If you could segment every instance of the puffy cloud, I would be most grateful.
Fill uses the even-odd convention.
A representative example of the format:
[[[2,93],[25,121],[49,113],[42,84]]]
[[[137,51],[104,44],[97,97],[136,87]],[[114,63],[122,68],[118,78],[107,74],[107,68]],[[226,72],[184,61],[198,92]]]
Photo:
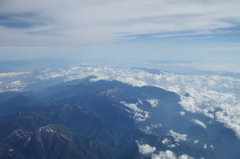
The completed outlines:
[[[166,137],[163,141],[162,139],[162,144],[165,144],[167,145],[172,142],[167,138]]]
[[[193,144],[194,143],[195,144],[199,142],[198,140],[194,140]]]
[[[146,144],[141,144],[137,141],[136,140],[139,150],[139,152],[144,155],[151,154],[155,151],[156,151],[156,147],[151,147],[150,145]]]
[[[151,134],[153,132],[151,130],[153,129],[149,126],[144,126],[146,127],[140,127],[140,130],[147,134]]]
[[[164,153],[164,151],[160,151],[159,154],[154,154],[150,157],[153,159],[177,159],[176,155],[171,151],[170,150],[166,150]]]
[[[133,114],[135,116],[133,117],[136,121],[140,122],[144,121],[148,118],[150,117],[149,114],[149,112],[141,110],[141,109],[137,107],[138,103],[134,104],[135,103],[127,103],[124,101],[120,101],[121,104],[131,109],[131,111],[129,110],[125,110],[128,112]]]
[[[151,127],[154,128],[162,127],[162,124],[160,123],[158,124],[151,124]]]
[[[206,124],[205,124],[202,122],[196,119],[191,120],[196,124],[201,126],[202,127],[206,129],[207,128]]]
[[[169,132],[169,136],[170,135],[174,138],[176,142],[185,141],[187,140],[187,134],[181,134],[177,133],[172,130],[170,130]]]
[[[205,149],[207,149],[207,145],[205,143],[203,147]]]
[[[180,115],[183,116],[185,115],[185,112],[184,111],[180,111]]]
[[[147,99],[146,101],[150,103],[152,107],[157,107],[158,103],[159,100],[155,99]]]
[[[162,126],[162,124],[152,124],[149,126],[140,127],[140,130],[147,134],[150,134],[154,132],[152,130]]]
[[[216,112],[216,116],[217,120],[218,121],[225,124],[226,127],[232,129],[234,131],[235,131],[237,137],[240,139],[240,121],[239,117],[240,105],[235,106],[231,106],[229,105],[230,108],[228,108],[223,111]]]
[[[177,158],[180,159],[194,159],[194,158],[189,156],[185,154],[182,155]]]
[[[159,154],[152,154],[151,159],[194,159],[194,158],[189,156],[185,154],[182,155],[178,157],[175,155],[175,153],[169,150],[164,151],[166,152],[162,151],[160,151]]]
[[[121,101],[120,103],[129,108],[137,112],[144,112],[139,108],[136,106],[139,104],[135,103],[137,104],[131,103],[126,103],[125,101]]]
[[[171,140],[170,140],[167,138],[166,138],[162,140],[162,144],[167,145],[167,147],[172,148],[176,147],[177,145],[178,147],[178,144],[174,145],[176,144],[172,144]]]

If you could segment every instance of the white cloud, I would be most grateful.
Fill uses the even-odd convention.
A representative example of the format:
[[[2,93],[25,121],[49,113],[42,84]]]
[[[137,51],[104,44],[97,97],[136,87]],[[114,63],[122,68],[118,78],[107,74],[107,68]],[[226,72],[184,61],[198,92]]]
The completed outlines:
[[[160,151],[158,155],[156,154],[154,154],[150,157],[153,159],[177,159],[176,155],[171,151],[170,150],[166,150],[164,153],[164,151]]]
[[[183,112],[182,110],[180,113],[181,116],[184,116],[185,114],[184,110]]]
[[[120,103],[129,108],[137,112],[144,112],[139,108],[136,106],[139,104],[135,103],[137,104],[131,103],[126,103],[125,101],[121,101]]]
[[[133,117],[136,121],[140,122],[144,121],[148,118],[150,117],[149,114],[149,112],[141,110],[141,109],[137,107],[138,103],[134,104],[135,103],[127,103],[124,101],[120,101],[121,104],[131,109],[131,111],[127,110],[126,111],[133,114],[135,116]]]
[[[144,126],[146,127],[140,127],[140,130],[147,134],[151,134],[153,132],[151,130],[153,129],[149,126]]]
[[[203,147],[205,149],[207,149],[207,145],[205,143]]]
[[[226,106],[230,107],[228,108],[223,111],[216,112],[216,116],[217,120],[218,121],[225,124],[226,127],[232,129],[234,131],[235,131],[237,137],[240,139],[240,121],[239,116],[240,106],[239,104],[235,106],[227,105]]]
[[[222,33],[214,30],[227,29],[239,25],[240,14],[239,7],[239,1],[230,0],[226,1],[222,0],[217,1],[211,0],[207,2],[182,0],[180,1],[173,0],[169,1],[165,0],[161,1],[155,0],[148,1],[142,0],[134,1],[136,0],[109,1],[111,0],[99,1],[94,0],[84,1],[71,0],[67,3],[63,1],[58,1],[54,0],[50,1],[44,0],[37,2],[29,0],[22,1],[16,0],[9,0],[1,3],[0,10],[0,16],[6,17],[6,23],[17,22],[28,25],[24,28],[10,28],[5,25],[0,26],[0,32],[1,36],[0,41],[2,45],[82,45],[86,44],[110,42],[121,40],[127,40],[131,36],[150,34],[160,34],[164,33],[164,35],[158,35],[158,37],[165,36],[171,32],[171,36],[187,35],[205,35],[211,33],[218,34]],[[181,33],[183,32],[191,32],[189,33]]]
[[[194,144],[198,143],[199,141],[198,140],[194,140]]]
[[[171,140],[168,139],[168,138],[164,138],[166,139],[163,139],[161,143],[165,145],[167,145],[167,147],[172,148],[173,148],[179,145],[180,144],[172,144]],[[159,139],[158,138],[158,140],[159,140]]]
[[[134,86],[136,86],[141,87],[146,85],[147,84],[143,81],[134,79],[135,78],[129,77],[122,77],[124,78],[118,77],[120,78],[116,78],[116,80],[126,83],[128,83]]]
[[[162,127],[162,124],[152,124],[149,126],[140,127],[140,130],[147,134],[155,133],[151,130],[158,128],[158,127]]]
[[[141,144],[137,141],[136,140],[139,150],[139,152],[144,155],[151,154],[156,150],[156,147],[151,147],[150,145],[146,144]]]
[[[160,151],[159,154],[152,154],[151,159],[194,159],[194,158],[189,156],[185,154],[182,155],[178,157],[175,155],[175,153],[169,150],[164,151],[166,152],[162,151]]]
[[[141,100],[139,98],[138,101],[140,104],[143,104]]]
[[[148,99],[145,101],[149,102],[149,105],[150,103],[152,107],[157,107],[158,103],[159,100],[155,99]]]
[[[3,84],[0,88],[0,93],[5,92],[12,91],[16,91],[16,92],[24,90],[24,89],[27,85],[27,83],[23,83],[20,81],[15,81],[5,84]]]
[[[209,146],[213,149],[214,149],[214,146],[212,145]]]
[[[164,138],[166,139],[162,140],[162,144],[163,144],[167,145],[171,143],[171,142],[168,138]]]
[[[30,74],[30,72],[8,72],[4,73],[0,73],[0,78],[4,78],[9,77],[23,75]]]
[[[151,124],[151,127],[154,128],[162,127],[162,124],[160,123],[158,124]]]
[[[169,132],[169,136],[170,135],[174,138],[176,142],[185,141],[187,140],[187,134],[181,134],[177,133],[172,130],[170,130]]]
[[[199,125],[205,129],[207,128],[206,124],[205,124],[202,122],[196,119],[191,120],[196,124]]]
[[[194,159],[194,158],[189,156],[185,154],[184,154],[178,157],[180,158],[177,159]]]

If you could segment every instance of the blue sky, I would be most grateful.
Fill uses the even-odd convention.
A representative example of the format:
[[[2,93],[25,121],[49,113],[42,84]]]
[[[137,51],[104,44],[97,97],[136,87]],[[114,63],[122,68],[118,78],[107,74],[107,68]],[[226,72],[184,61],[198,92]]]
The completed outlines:
[[[88,58],[102,58],[112,60],[116,59],[123,60],[176,60],[199,61],[230,62],[240,62],[240,1],[236,0],[195,0],[191,1],[187,0],[122,0],[118,1],[102,0],[98,0],[81,1],[77,0],[61,1],[53,0],[49,1],[45,0],[40,1],[24,0],[2,0],[0,4],[0,60],[15,59],[61,58],[75,59]]]

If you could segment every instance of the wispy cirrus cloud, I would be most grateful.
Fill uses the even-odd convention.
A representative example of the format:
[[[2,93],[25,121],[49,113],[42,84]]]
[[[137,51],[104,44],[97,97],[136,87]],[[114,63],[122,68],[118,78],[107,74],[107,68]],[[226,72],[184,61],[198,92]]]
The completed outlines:
[[[80,45],[101,43],[132,39],[142,35],[151,35],[155,38],[160,38],[166,36],[182,36],[182,32],[191,32],[184,35],[190,36],[193,35],[204,35],[213,33],[220,34],[222,33],[221,29],[225,29],[225,32],[231,32],[232,28],[238,26],[240,22],[240,12],[238,7],[240,2],[232,0],[226,1],[222,0],[216,1],[212,0],[208,1],[192,1],[184,0],[178,1],[174,0],[168,1],[167,0],[161,1],[155,0],[147,1],[143,0],[101,1],[92,0],[88,1],[83,1],[71,0],[67,2],[54,0],[50,1],[44,0],[39,2],[28,0],[21,1],[17,0],[10,0],[6,1],[2,1],[0,7],[0,32],[1,36],[0,41],[1,45]]]
[[[207,128],[206,124],[205,124],[202,122],[196,119],[191,120],[196,124],[201,126],[202,127],[206,129]]]
[[[1,83],[0,81],[0,93],[4,92],[15,91],[13,92],[23,91],[24,89],[28,84],[26,83],[24,83],[18,80],[19,81],[15,81],[5,84],[3,82]]]
[[[0,78],[4,78],[9,77],[23,75],[30,74],[30,72],[7,72],[3,73],[0,73]]]

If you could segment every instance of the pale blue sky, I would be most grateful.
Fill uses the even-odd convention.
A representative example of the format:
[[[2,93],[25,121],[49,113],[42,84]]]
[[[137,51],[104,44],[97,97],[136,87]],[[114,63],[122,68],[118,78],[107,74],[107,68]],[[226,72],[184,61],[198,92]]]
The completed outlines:
[[[30,0],[2,0],[0,4],[0,60],[15,59],[61,58],[75,59],[88,58],[97,58],[127,60],[187,60],[191,61],[240,62],[240,1],[236,0],[196,0],[192,1],[186,0],[122,0],[118,1],[102,0],[91,0],[87,1],[71,0],[67,1],[51,0],[34,1]]]

